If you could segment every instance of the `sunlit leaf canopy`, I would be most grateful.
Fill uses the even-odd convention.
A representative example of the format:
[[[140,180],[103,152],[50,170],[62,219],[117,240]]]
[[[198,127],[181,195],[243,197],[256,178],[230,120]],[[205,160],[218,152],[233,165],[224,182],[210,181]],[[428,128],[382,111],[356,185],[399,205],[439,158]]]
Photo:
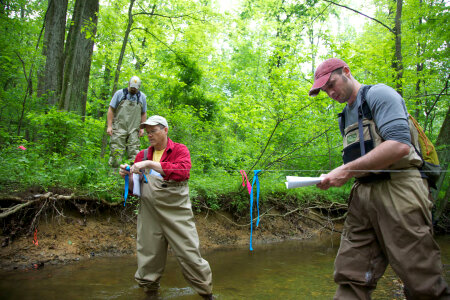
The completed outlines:
[[[348,63],[354,77],[363,84],[384,83],[393,87],[403,95],[410,113],[417,118],[433,141],[437,139],[448,116],[449,44],[449,9],[447,1],[415,0],[332,1],[326,0],[246,0],[229,2],[201,0],[168,0],[148,1],[102,0],[99,4],[98,21],[91,19],[84,23],[81,31],[85,38],[94,41],[86,93],[85,114],[79,121],[93,128],[78,135],[62,133],[46,137],[68,141],[60,147],[87,144],[91,157],[100,157],[101,152],[109,153],[101,143],[109,100],[116,89],[126,87],[130,77],[137,74],[143,82],[141,90],[147,95],[148,115],[157,114],[165,116],[169,121],[171,138],[188,146],[193,159],[193,174],[208,174],[212,179],[219,171],[234,174],[240,170],[262,169],[279,179],[286,175],[318,175],[341,164],[341,139],[337,124],[337,115],[344,107],[321,93],[314,98],[308,96],[315,68],[325,58],[340,57]],[[32,143],[39,139],[46,114],[57,112],[45,93],[38,95],[37,90],[42,80],[40,75],[47,61],[43,50],[45,17],[50,1],[5,1],[0,11],[1,44],[0,141],[5,145],[15,145],[19,141]],[[66,39],[73,19],[76,1],[72,0],[68,2],[66,30]],[[79,155],[70,151],[58,151],[78,160]],[[149,143],[143,137],[142,147]]]

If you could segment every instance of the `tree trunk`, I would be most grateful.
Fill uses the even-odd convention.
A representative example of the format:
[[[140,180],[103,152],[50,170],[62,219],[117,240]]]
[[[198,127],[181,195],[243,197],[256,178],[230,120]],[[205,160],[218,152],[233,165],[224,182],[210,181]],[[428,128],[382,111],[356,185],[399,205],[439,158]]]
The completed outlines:
[[[128,24],[125,33],[121,50],[115,73],[115,76],[113,86],[112,95],[115,95],[114,94],[117,89],[118,82],[120,75],[120,73],[122,62],[128,41],[128,37],[133,23],[133,18],[132,11],[135,0],[130,0],[130,3],[128,13]]]
[[[437,151],[439,159],[443,172],[438,183],[438,189],[433,195],[437,200],[437,196],[445,181],[446,176],[450,158],[450,107],[449,107],[435,144]],[[446,191],[445,196],[440,203],[437,203],[437,208],[435,214],[435,218],[438,219],[445,210],[448,202],[450,191],[450,185],[448,185]]]
[[[119,58],[115,72],[115,74],[112,92],[111,97],[112,97],[117,89],[119,77],[120,77],[120,73],[122,62],[128,41],[129,33],[130,33],[133,22],[133,18],[132,11],[135,0],[130,0],[130,3],[128,11],[128,20],[127,29],[126,29]],[[105,119],[105,128],[102,139],[101,156],[103,158],[106,150],[107,142],[107,137],[106,130],[107,126],[107,122]]]
[[[96,34],[99,6],[99,0],[77,0],[76,2],[71,25],[67,39],[66,45],[64,71],[64,76],[60,101],[59,108],[69,111],[73,111],[85,117],[88,85],[94,42],[93,38]]]
[[[103,75],[103,83],[101,89],[100,96],[102,103],[102,104],[97,113],[97,118],[101,119],[101,118],[105,116],[107,112],[110,100],[110,82],[112,78],[112,69],[111,67],[112,63],[110,57],[107,57],[105,61],[105,69]]]
[[[311,72],[313,77],[314,77],[315,69],[315,61],[316,57],[314,41],[314,31],[313,24],[311,24],[311,26],[307,32],[308,32],[308,36],[311,47]]]
[[[396,88],[397,92],[401,95],[403,94],[402,85],[403,68],[402,59],[402,43],[401,39],[402,31],[401,25],[402,17],[402,8],[403,0],[396,0],[397,6],[395,20],[395,27],[394,31],[395,35],[395,55],[393,65],[395,69],[396,73]]]
[[[61,91],[63,74],[64,60],[64,46],[66,19],[68,0],[49,0],[48,7],[45,19],[45,30],[43,48],[43,55],[46,56],[46,62],[44,72],[39,79],[39,85],[37,93],[38,97],[46,96],[48,104],[52,106],[56,105],[59,99]]]
[[[420,95],[421,85],[421,83],[425,83],[426,82],[422,82],[421,76],[421,72],[423,71],[424,64],[425,63],[421,62],[416,64],[416,69],[417,79],[418,77],[416,84],[416,95]],[[414,117],[416,120],[419,119],[420,109],[419,111],[420,103],[422,101],[418,100],[421,99],[419,97],[417,101],[416,99],[416,108],[414,113]],[[419,40],[417,43],[417,58],[418,58],[422,57],[422,53],[421,48],[422,48],[421,43]],[[422,25],[422,16],[420,16],[419,19],[419,27],[423,26]],[[422,3],[422,0],[420,0],[419,3]]]

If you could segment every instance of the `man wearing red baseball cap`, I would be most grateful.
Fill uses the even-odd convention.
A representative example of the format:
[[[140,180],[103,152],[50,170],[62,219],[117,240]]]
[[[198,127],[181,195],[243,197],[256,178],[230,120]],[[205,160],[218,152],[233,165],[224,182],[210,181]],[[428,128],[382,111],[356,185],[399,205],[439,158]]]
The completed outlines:
[[[407,299],[450,299],[450,292],[442,274],[442,266],[439,248],[432,236],[431,202],[428,198],[428,184],[419,171],[423,162],[415,150],[419,148],[416,132],[410,130],[407,110],[402,98],[395,90],[383,84],[368,86],[362,85],[353,77],[347,64],[339,58],[331,58],[319,65],[315,72],[313,85],[309,92],[309,96],[316,96],[321,90],[334,100],[346,104],[339,121],[344,144],[343,157],[344,164],[327,174],[322,175],[322,182],[316,185],[322,189],[341,186],[355,176],[355,181],[350,195],[348,212],[335,265],[334,279],[338,286],[334,299],[370,299],[378,281],[389,263],[405,285],[405,295]]]
[[[313,86],[310,90],[309,95],[314,97],[319,93],[321,88],[327,83],[330,77],[332,72],[340,68],[347,67],[348,69],[348,65],[342,60],[337,58],[331,58],[322,63],[315,71],[314,82]]]

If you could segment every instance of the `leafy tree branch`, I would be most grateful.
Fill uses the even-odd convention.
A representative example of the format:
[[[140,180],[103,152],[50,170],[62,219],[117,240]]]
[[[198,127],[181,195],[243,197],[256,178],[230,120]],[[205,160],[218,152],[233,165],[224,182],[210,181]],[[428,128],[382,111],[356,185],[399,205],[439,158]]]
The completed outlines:
[[[324,1],[340,7],[347,9],[363,16],[378,23],[389,30],[390,32],[395,34],[395,33],[394,29],[391,28],[382,22],[359,11],[347,6],[339,4],[335,2],[328,0],[322,0]]]

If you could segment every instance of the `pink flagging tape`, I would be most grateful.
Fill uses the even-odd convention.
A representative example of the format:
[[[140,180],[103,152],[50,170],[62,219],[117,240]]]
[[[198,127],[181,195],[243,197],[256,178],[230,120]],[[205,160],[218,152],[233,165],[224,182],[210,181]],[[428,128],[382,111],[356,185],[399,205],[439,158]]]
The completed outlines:
[[[244,170],[240,170],[240,172],[242,176],[242,181],[243,179],[242,185],[244,188],[247,184],[248,193],[251,194],[252,188],[250,183],[249,183],[247,175],[245,171]]]

